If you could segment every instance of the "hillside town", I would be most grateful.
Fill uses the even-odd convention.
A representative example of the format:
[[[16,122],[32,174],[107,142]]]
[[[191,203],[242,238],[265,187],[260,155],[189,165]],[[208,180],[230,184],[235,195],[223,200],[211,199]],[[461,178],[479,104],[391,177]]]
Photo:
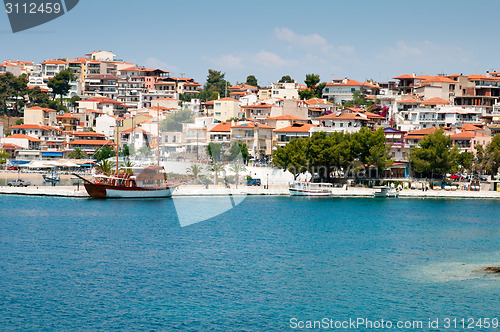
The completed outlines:
[[[203,85],[193,78],[175,77],[166,69],[146,68],[119,59],[111,51],[95,51],[82,57],[50,59],[37,64],[27,61],[4,60],[0,65],[0,76],[26,79],[26,89],[0,100],[0,106],[4,115],[0,124],[0,147],[8,156],[6,162],[10,168],[29,163],[70,159],[75,163],[82,165],[91,163],[96,153],[104,147],[115,148],[118,141],[120,151],[126,150],[132,155],[153,156],[157,152],[160,160],[175,160],[179,158],[201,161],[209,159],[206,148],[212,143],[219,143],[226,151],[235,143],[247,146],[249,163],[269,165],[273,163],[273,152],[286,145],[295,138],[310,137],[319,132],[352,134],[368,128],[372,131],[383,130],[388,153],[392,160],[386,177],[405,178],[411,176],[409,154],[424,138],[441,130],[459,152],[468,152],[476,156],[478,147],[487,147],[500,131],[500,72],[487,72],[483,74],[440,74],[435,76],[404,73],[387,82],[361,81],[346,77],[320,83],[319,76],[312,74],[301,84],[287,75],[269,86],[259,87],[254,76],[249,76],[246,81],[230,84],[221,77],[219,81],[210,86],[210,75],[221,72],[210,71],[207,83]],[[61,94],[59,84],[64,72],[70,72],[66,90]],[[188,115],[180,124],[167,120],[175,115]]]

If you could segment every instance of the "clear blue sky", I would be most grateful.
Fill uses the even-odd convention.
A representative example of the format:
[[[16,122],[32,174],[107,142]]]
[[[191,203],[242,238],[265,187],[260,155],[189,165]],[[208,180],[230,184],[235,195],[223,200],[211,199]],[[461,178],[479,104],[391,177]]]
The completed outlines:
[[[284,75],[291,75],[297,82],[303,82],[306,73],[318,73],[324,82],[336,78],[347,77],[357,80],[374,79],[382,82],[404,73],[430,74],[468,74],[483,73],[487,70],[500,70],[497,13],[500,12],[500,0],[468,1],[461,0],[375,1],[350,1],[322,0],[318,1],[272,0],[235,1],[109,0],[80,0],[78,6],[62,17],[36,28],[15,34],[11,32],[6,13],[0,14],[0,59],[40,61],[60,57],[78,57],[95,50],[111,50],[121,59],[150,67],[158,67],[172,72],[175,77],[182,73],[204,83],[209,68],[223,71],[231,83],[246,81],[247,75],[254,74],[262,86],[276,81]]]

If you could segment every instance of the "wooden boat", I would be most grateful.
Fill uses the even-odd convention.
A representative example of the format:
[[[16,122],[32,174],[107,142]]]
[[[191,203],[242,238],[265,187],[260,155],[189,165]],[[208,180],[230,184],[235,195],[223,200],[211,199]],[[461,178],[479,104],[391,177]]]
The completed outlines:
[[[96,176],[94,181],[90,181],[77,174],[73,174],[83,180],[86,191],[92,198],[165,198],[170,197],[179,184],[172,184],[165,181],[165,175],[163,167],[157,166],[146,166],[144,167],[134,167],[132,174],[124,173],[117,173],[106,175],[105,174]]]
[[[289,191],[291,196],[330,196],[332,193],[333,185],[329,183],[314,183],[303,181],[296,181],[289,185]]]
[[[373,194],[374,197],[398,197],[400,193],[393,188],[385,186],[381,186],[379,187],[374,187],[374,189],[378,189],[380,191],[375,191]]]

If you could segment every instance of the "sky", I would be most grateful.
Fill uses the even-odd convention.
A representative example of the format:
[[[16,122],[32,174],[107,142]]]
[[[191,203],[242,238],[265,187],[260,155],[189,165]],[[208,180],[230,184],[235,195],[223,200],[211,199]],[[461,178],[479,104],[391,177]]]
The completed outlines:
[[[145,0],[139,1],[117,0],[80,0],[79,4],[65,15],[45,24],[23,32],[12,33],[6,13],[0,13],[0,60],[25,60],[40,62],[47,59],[84,56],[93,51],[104,50],[112,52],[125,61],[170,71],[172,76],[190,77],[204,84],[209,69],[223,71],[229,83],[245,82],[248,75],[254,75],[262,87],[277,81],[284,75],[289,75],[301,84],[308,73],[319,74],[321,81],[328,82],[335,78],[348,78],[360,81],[368,80],[387,81],[396,76],[407,73],[434,75],[441,74],[483,74],[487,71],[500,70],[500,45],[495,13],[500,12],[500,0],[463,1],[429,0],[408,1],[404,0],[371,1],[325,0],[309,1],[283,0],[251,1]]]

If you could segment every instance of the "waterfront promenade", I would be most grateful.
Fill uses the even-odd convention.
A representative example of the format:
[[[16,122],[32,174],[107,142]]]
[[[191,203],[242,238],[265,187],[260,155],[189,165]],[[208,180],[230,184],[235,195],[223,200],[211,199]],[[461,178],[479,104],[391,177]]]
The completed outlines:
[[[183,185],[176,190],[173,195],[174,197],[187,196],[217,196],[240,195],[249,195],[254,196],[258,195],[281,196],[285,196],[290,195],[286,185],[271,185],[269,189],[264,189],[264,187],[253,187],[241,186],[237,189],[233,187],[229,189],[219,186],[209,186],[208,189],[200,185]],[[18,187],[12,187],[0,186],[0,194],[15,195],[48,196],[71,197],[84,198],[89,197],[82,185],[80,186],[40,186]],[[500,192],[488,191],[468,191],[458,190],[454,191],[434,190],[427,191],[406,189],[399,192],[399,197],[404,198],[435,198],[490,199],[500,199]],[[333,188],[332,197],[372,197],[375,189],[367,188],[349,187],[347,191],[345,188]]]

